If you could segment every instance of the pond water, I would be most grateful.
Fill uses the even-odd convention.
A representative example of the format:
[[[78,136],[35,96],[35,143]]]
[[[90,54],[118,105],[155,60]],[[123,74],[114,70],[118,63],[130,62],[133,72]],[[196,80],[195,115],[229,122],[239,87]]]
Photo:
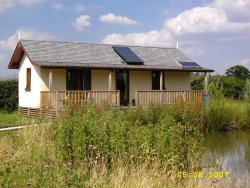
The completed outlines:
[[[205,152],[204,156],[203,165],[215,165],[217,160],[221,166],[223,170],[231,170],[235,175],[242,176],[247,174],[247,172],[250,172],[250,130],[239,130],[235,131],[222,133],[212,133],[206,134],[204,142]]]

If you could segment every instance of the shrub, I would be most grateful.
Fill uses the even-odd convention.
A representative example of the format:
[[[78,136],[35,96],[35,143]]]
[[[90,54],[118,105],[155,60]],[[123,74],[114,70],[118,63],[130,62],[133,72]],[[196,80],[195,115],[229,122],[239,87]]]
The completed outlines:
[[[0,80],[0,109],[2,109],[6,111],[11,112],[16,110],[18,106],[18,81],[13,79],[14,80]]]

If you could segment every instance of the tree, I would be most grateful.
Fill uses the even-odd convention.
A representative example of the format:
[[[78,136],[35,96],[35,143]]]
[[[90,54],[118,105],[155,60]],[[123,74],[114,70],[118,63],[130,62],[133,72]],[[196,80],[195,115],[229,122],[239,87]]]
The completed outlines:
[[[245,67],[240,65],[236,65],[236,66],[231,67],[228,69],[227,69],[225,74],[228,76],[233,76],[237,78],[247,80],[245,79],[250,78],[250,74],[249,70]]]
[[[10,112],[17,110],[18,102],[18,81],[16,80],[0,80],[0,109],[3,110]]]
[[[196,74],[192,74],[191,77],[191,89],[194,90],[200,90],[204,89],[204,75],[197,73]]]
[[[242,97],[245,85],[245,80],[232,76],[214,75],[216,76],[212,76],[209,80],[209,83],[212,84],[217,84],[223,90],[224,96],[236,99],[241,99]]]

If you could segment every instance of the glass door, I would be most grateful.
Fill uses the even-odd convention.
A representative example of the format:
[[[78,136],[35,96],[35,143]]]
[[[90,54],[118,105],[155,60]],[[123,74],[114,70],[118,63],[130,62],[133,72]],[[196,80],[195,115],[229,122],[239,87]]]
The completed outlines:
[[[70,69],[72,70],[67,70],[67,90],[91,90],[91,71],[89,70],[84,70]]]
[[[128,71],[124,70],[120,70],[116,72],[116,89],[119,90],[120,90],[120,105],[128,105],[129,101],[129,78]]]

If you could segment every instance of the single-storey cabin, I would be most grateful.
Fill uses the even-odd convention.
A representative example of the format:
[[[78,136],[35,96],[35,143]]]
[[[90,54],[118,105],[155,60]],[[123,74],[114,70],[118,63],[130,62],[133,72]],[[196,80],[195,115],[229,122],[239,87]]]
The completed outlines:
[[[70,42],[47,41],[25,40],[20,40],[17,45],[9,64],[9,69],[19,69],[19,113],[26,115],[42,114],[49,110],[57,113],[65,104],[67,100],[75,103],[80,104],[88,100],[92,100],[97,103],[105,101],[114,106],[141,105],[147,105],[151,103],[162,104],[172,104],[182,100],[189,102],[201,102],[203,91],[190,91],[190,73],[195,72],[213,72],[213,70],[204,68],[191,60],[178,49],[174,48],[169,48],[100,44],[93,44]]]

